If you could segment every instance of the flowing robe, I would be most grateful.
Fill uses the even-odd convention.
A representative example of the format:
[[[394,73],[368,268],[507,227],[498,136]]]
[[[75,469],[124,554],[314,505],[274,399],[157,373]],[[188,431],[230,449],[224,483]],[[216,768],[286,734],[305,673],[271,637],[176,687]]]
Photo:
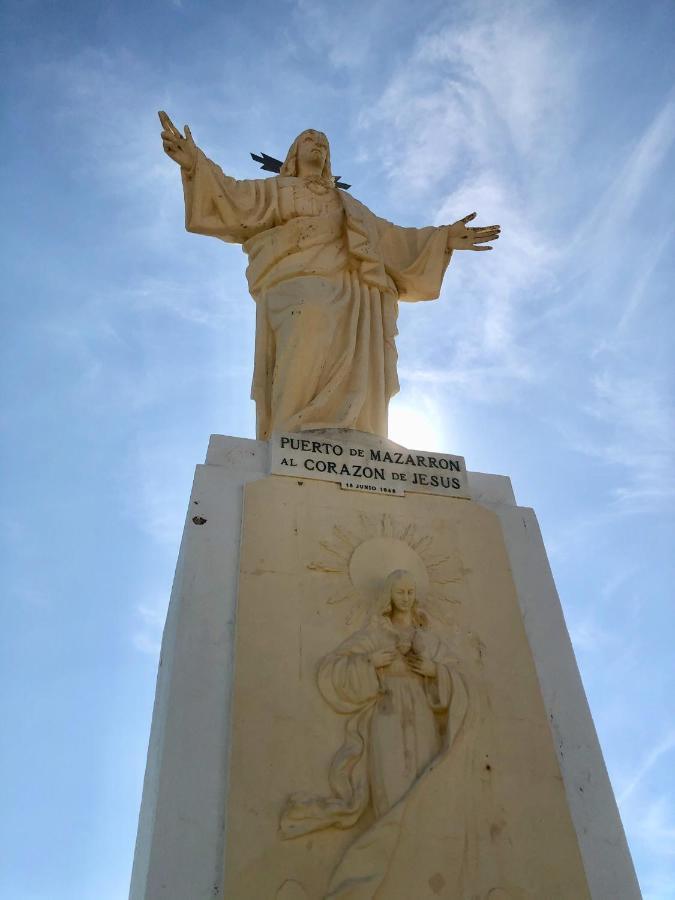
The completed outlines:
[[[382,817],[404,797],[424,770],[452,739],[459,723],[455,718],[454,727],[447,728],[447,716],[457,681],[443,644],[433,632],[425,628],[416,629],[411,641],[403,642],[387,617],[379,617],[368,626],[349,638],[321,662],[318,675],[319,688],[324,698],[335,711],[347,716],[344,741],[331,763],[329,778],[332,794],[329,798],[298,794],[291,797],[281,816],[281,833],[286,839],[331,826],[349,828],[357,821],[371,801],[376,818]],[[411,650],[435,662],[434,678],[419,676],[410,670],[403,655]],[[397,649],[397,655],[389,666],[376,670],[370,660],[371,653],[385,649]]]
[[[375,819],[346,849],[332,874],[324,900],[375,900],[384,884],[398,896],[427,896],[428,874],[438,863],[410,871],[397,865],[397,850],[404,844],[417,848],[421,808],[427,813],[440,805],[443,825],[442,866],[446,880],[443,896],[484,900],[496,896],[518,900],[525,897],[501,873],[502,863],[491,852],[490,828],[497,814],[489,806],[481,811],[481,756],[474,746],[486,699],[469,688],[439,637],[429,628],[416,629],[410,648],[435,662],[435,678],[423,678],[410,672],[402,655],[409,649],[386,617],[379,617],[340,645],[320,663],[318,677],[321,693],[334,710],[346,716],[345,739],[332,760],[329,773],[330,797],[296,793],[289,798],[280,818],[281,837],[294,838],[330,826],[347,829],[354,825],[372,802]],[[375,670],[368,658],[375,651],[397,647],[400,654],[389,667]],[[437,842],[422,839],[422,845],[433,860]],[[489,893],[499,885],[501,894]]]
[[[395,341],[398,300],[437,299],[450,256],[447,227],[403,228],[377,217],[350,195],[310,179],[285,176],[239,181],[227,176],[199,150],[193,170],[183,173],[186,230],[241,244],[249,259],[247,274],[249,289],[257,304],[255,358],[252,393],[256,406],[257,438],[267,440],[273,431],[298,431],[322,428],[349,428],[387,436],[388,401],[398,390]]]

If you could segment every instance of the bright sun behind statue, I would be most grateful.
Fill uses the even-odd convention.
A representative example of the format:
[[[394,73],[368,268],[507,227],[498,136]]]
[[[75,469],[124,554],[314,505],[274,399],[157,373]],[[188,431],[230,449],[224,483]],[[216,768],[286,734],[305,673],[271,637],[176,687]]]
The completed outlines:
[[[424,448],[440,452],[448,452],[447,444],[444,438],[444,430],[439,424],[440,418],[434,404],[430,401],[424,401],[417,405],[398,403],[394,402],[391,406],[389,412],[389,439],[410,449]]]

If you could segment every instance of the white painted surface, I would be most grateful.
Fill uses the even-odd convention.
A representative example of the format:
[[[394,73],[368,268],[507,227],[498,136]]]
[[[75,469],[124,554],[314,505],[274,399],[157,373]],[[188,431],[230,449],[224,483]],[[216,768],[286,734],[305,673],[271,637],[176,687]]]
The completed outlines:
[[[129,900],[202,900],[222,898],[229,716],[243,484],[265,477],[270,468],[266,443],[214,435],[210,442],[205,466],[197,466],[164,634]],[[640,892],[534,512],[517,506],[508,477],[469,472],[469,483],[474,501],[495,511],[499,516],[563,776],[593,900],[637,900]]]
[[[641,895],[629,850],[571,644],[537,520],[533,509],[516,507],[496,506],[502,527],[526,630],[532,651],[562,773],[570,809],[585,867],[591,895],[595,900],[639,900]]]
[[[210,443],[206,466],[197,466],[163,639],[130,894],[132,900],[204,900],[222,897],[222,871],[227,783],[227,753],[239,547],[243,484],[267,475],[267,449],[265,443],[215,436]],[[194,517],[206,521],[196,525]]]

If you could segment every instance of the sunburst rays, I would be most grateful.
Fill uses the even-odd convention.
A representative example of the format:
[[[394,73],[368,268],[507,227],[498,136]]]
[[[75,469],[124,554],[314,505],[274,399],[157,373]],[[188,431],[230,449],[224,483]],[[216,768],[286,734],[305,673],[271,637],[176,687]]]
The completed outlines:
[[[377,587],[391,570],[398,567],[416,569],[425,594],[423,600],[425,608],[438,617],[447,621],[451,605],[460,602],[460,587],[465,577],[459,553],[451,548],[438,546],[440,542],[432,535],[420,531],[416,525],[389,514],[371,515],[360,513],[355,527],[349,528],[335,524],[329,537],[318,542],[321,549],[320,557],[306,566],[308,570],[331,576],[335,579],[328,600],[328,604],[345,604],[348,608],[347,623],[351,623],[355,617],[366,618],[375,611],[378,594]],[[400,558],[401,563],[387,563],[392,558]]]

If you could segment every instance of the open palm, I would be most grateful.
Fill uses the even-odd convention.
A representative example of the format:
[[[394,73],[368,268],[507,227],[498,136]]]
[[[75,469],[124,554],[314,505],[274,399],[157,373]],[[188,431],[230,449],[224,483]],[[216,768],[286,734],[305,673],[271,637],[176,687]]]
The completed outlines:
[[[491,250],[492,246],[481,246],[499,238],[501,229],[499,225],[494,225],[482,227],[467,227],[467,223],[475,219],[477,213],[473,212],[449,226],[448,248],[454,250],[471,250],[478,251]]]

